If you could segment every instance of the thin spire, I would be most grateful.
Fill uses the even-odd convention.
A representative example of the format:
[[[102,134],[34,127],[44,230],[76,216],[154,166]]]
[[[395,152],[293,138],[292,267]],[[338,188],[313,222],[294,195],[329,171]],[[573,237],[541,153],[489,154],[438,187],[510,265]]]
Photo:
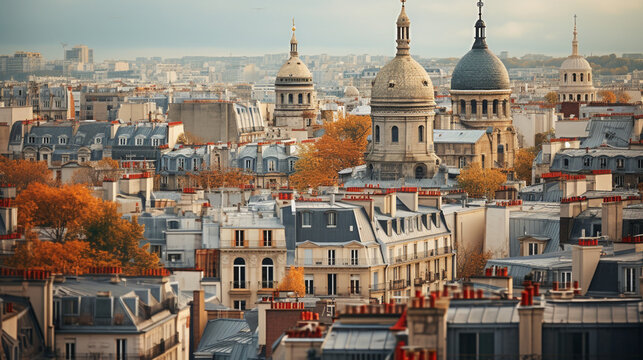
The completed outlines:
[[[577,34],[578,36],[577,27],[577,15],[574,15],[574,28],[573,32],[572,51],[572,55],[574,56],[578,56],[578,41]]]
[[[486,26],[482,18],[482,10],[485,3],[481,0],[477,4],[479,11],[479,17],[475,25],[476,30],[475,41],[473,47],[475,49],[487,49],[488,47],[486,43]]]
[[[397,20],[397,56],[404,56],[410,54],[410,20],[407,15],[405,9],[405,2],[408,0],[400,0],[402,4],[401,12]]]
[[[298,55],[298,51],[297,47],[298,43],[295,35],[295,31],[296,29],[294,17],[293,16],[292,23],[292,35],[290,43],[290,56],[293,57],[297,57]]]

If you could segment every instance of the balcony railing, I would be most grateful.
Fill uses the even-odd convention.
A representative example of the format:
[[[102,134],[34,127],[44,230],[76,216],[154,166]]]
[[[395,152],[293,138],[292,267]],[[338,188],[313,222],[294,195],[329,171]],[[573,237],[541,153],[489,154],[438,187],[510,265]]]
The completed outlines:
[[[249,281],[230,281],[230,289],[233,290],[249,290],[251,287],[251,282]]]
[[[402,290],[409,286],[410,286],[410,280],[402,279],[400,280],[391,280],[389,284],[390,291],[391,290]]]
[[[263,280],[258,282],[258,287],[261,289],[274,289],[278,287],[278,282],[273,280]]]
[[[301,258],[296,260],[297,266],[312,266],[310,267],[323,266],[368,266],[368,264],[375,265],[379,263],[379,259],[363,258],[323,258],[301,259]]]
[[[379,283],[375,284],[371,284],[370,289],[371,292],[378,291],[385,291],[386,289],[386,283]]]
[[[68,356],[64,353],[58,352],[55,358],[61,360],[65,359],[86,360],[115,360],[119,359],[130,360],[151,360],[157,358],[179,344],[179,334],[175,333],[174,335],[166,339],[161,340],[159,344],[154,345],[152,348],[137,354],[125,354],[125,356],[117,357],[116,353],[77,353],[72,356]]]
[[[232,239],[230,242],[221,242],[223,248],[260,248],[264,249],[285,248],[286,245],[284,240],[277,240],[273,239],[269,242],[259,239],[252,239],[250,240],[246,239],[242,241],[240,240]],[[228,243],[231,245],[228,247],[224,246]]]

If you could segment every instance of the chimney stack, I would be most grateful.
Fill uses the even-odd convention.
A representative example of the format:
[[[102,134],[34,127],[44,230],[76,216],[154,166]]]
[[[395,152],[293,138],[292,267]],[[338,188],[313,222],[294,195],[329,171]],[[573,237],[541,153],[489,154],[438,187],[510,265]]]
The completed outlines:
[[[193,353],[197,348],[199,344],[207,323],[207,313],[205,309],[204,296],[204,290],[195,290],[193,293],[193,298],[190,317],[191,317],[190,326],[190,330],[191,334],[190,339],[190,352]]]
[[[595,242],[588,242],[593,245],[572,245],[572,281],[578,281],[580,288],[581,295],[585,295],[587,291],[596,270],[602,251],[602,246],[598,245],[596,240]],[[584,239],[580,239],[578,243],[584,243]]]

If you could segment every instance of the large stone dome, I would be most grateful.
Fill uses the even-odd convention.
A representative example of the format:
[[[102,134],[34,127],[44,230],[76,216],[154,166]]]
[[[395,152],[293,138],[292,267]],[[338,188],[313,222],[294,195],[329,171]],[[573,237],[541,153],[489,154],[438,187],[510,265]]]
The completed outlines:
[[[371,96],[373,102],[393,100],[402,100],[404,101],[413,100],[434,101],[434,89],[430,77],[422,66],[410,56],[397,56],[379,71],[373,83]]]
[[[565,59],[560,68],[560,70],[567,70],[571,71],[573,70],[580,71],[590,71],[592,70],[591,66],[587,60],[583,57],[578,55],[572,55]]]
[[[306,65],[301,61],[299,57],[295,56],[296,57],[290,57],[286,63],[282,66],[277,74],[277,78],[295,78],[299,79],[306,78],[312,80],[312,75]]]
[[[510,89],[510,81],[508,73],[504,65],[498,57],[487,48],[473,48],[459,61],[452,75],[451,90],[501,90]]]

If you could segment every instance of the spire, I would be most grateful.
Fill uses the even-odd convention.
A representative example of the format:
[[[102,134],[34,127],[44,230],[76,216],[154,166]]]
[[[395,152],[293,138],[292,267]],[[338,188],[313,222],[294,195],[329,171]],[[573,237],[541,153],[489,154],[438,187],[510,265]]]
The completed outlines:
[[[573,32],[572,51],[572,55],[574,56],[578,56],[578,42],[577,35],[578,35],[577,31],[577,27],[576,23],[577,15],[574,15],[574,28]]]
[[[410,54],[410,36],[409,32],[410,26],[410,20],[407,15],[405,11],[405,2],[408,0],[400,0],[402,4],[402,8],[397,20],[397,56],[402,56]]]
[[[477,3],[479,10],[479,17],[475,25],[476,30],[475,41],[473,47],[475,49],[487,49],[488,47],[486,43],[486,37],[485,33],[486,31],[486,27],[485,23],[482,18],[482,9],[484,5],[483,1],[481,0]]]
[[[292,36],[290,42],[290,56],[293,57],[297,57],[298,55],[297,44],[298,46],[297,40],[295,36],[295,30],[296,30],[294,18],[293,17],[292,24]]]

